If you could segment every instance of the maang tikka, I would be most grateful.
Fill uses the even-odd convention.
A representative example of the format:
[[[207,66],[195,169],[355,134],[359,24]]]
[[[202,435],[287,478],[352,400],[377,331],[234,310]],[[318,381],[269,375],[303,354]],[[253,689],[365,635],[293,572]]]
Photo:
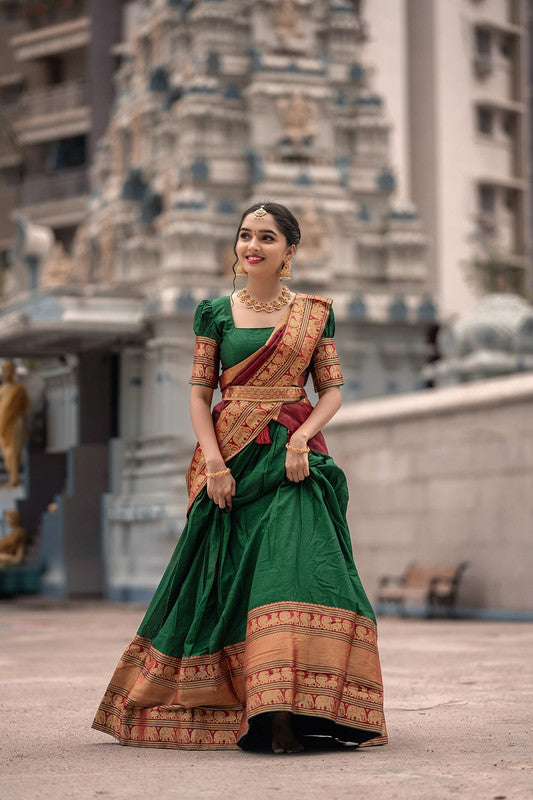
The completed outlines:
[[[266,211],[264,207],[264,202],[260,207],[253,212],[255,218],[257,219],[261,219],[265,216],[266,216],[268,212]]]

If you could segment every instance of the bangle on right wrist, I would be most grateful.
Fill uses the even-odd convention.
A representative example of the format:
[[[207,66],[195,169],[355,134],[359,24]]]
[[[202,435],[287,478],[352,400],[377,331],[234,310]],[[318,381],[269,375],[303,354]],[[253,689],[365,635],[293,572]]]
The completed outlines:
[[[230,469],[231,468],[227,467],[226,468],[218,471],[212,472],[210,472],[206,470],[206,477],[209,479],[214,478],[225,475],[230,473]]]

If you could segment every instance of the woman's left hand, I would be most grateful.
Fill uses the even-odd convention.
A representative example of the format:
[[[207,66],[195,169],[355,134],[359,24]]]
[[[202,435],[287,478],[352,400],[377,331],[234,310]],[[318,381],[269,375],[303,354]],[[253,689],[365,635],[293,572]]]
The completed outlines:
[[[308,457],[308,452],[300,453],[287,449],[286,454],[286,460],[285,465],[287,478],[293,482],[300,482],[310,475]],[[289,444],[298,449],[305,449],[307,442],[303,443],[291,440]]]

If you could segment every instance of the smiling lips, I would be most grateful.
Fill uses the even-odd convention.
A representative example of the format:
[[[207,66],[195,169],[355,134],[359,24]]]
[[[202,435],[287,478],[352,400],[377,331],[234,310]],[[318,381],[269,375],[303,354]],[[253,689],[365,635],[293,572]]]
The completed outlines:
[[[247,254],[246,259],[248,262],[253,264],[258,263],[263,260],[265,260],[263,258],[259,256],[248,255]]]

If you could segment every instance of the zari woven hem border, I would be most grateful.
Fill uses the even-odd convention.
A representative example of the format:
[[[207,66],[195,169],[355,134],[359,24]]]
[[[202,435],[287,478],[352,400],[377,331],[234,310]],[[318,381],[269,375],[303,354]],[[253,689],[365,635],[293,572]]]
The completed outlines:
[[[137,636],[121,658],[92,726],[116,738],[124,745],[186,749],[234,749],[248,733],[250,724],[258,714],[284,710],[308,718],[317,717],[345,730],[351,728],[371,737],[363,746],[386,743],[386,731],[383,713],[383,694],[377,644],[376,626],[371,620],[346,610],[307,603],[286,601],[266,605],[248,612],[246,641],[224,648],[217,653],[179,658],[161,653],[153,647],[149,639]]]

